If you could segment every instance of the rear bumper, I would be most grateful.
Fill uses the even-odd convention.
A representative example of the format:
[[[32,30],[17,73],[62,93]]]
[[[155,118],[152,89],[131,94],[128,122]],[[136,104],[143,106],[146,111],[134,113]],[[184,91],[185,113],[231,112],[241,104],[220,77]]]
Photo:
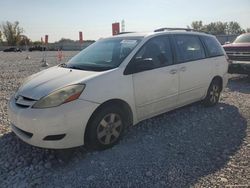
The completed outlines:
[[[234,62],[230,64],[229,63],[228,73],[233,74],[248,74],[249,76],[250,72],[250,62],[246,61],[236,61]]]

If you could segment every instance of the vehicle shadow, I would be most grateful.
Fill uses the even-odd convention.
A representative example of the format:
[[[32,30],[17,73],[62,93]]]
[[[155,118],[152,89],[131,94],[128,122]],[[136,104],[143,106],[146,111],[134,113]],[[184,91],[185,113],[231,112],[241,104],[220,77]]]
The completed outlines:
[[[12,133],[5,134],[0,139],[0,179],[4,181],[9,181],[16,177],[21,173],[26,175],[19,181],[25,181],[29,185],[36,186],[41,186],[40,182],[46,181],[46,186],[59,185],[61,181],[70,182],[73,187],[80,183],[82,186],[113,187],[189,187],[195,184],[200,178],[216,172],[225,166],[242,144],[243,140],[246,136],[247,121],[241,115],[236,107],[225,103],[220,103],[216,107],[206,108],[199,104],[188,106],[144,121],[129,129],[119,144],[108,150],[96,152],[88,151],[82,147],[66,150],[52,150],[42,149],[30,146],[22,142]],[[73,173],[77,178],[72,181]],[[78,178],[77,174],[82,174]]]
[[[228,87],[230,91],[235,91],[247,94],[250,94],[250,77],[246,76],[241,76],[243,75],[235,77],[230,78],[227,86]]]

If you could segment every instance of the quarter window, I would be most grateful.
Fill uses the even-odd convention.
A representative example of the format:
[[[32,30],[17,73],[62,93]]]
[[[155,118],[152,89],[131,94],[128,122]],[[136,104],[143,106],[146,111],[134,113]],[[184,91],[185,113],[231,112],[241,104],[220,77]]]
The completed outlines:
[[[212,57],[224,55],[221,45],[216,41],[217,40],[211,37],[203,37],[204,42],[206,46],[208,53],[209,53],[209,57]]]
[[[197,60],[205,58],[205,53],[204,49],[200,40],[197,36],[187,35],[176,35],[175,38],[175,40],[177,48],[177,58],[179,63]]]

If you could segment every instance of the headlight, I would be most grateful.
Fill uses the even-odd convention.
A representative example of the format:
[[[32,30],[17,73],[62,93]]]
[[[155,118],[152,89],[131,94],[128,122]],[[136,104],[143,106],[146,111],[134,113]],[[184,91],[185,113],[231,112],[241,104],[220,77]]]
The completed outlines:
[[[46,108],[55,107],[65,103],[70,102],[74,100],[78,99],[85,87],[85,85],[83,84],[79,84],[77,85],[73,85],[67,86],[61,89],[57,90],[46,96],[42,98],[33,105],[32,108]]]

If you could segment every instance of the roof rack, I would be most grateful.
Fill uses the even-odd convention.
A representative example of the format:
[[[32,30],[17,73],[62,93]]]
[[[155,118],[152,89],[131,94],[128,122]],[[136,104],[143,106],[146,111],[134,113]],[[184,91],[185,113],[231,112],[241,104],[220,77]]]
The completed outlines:
[[[187,28],[162,28],[154,30],[154,32],[170,31],[179,30],[187,31],[191,31],[200,32],[198,31],[193,29]]]
[[[121,32],[116,35],[119,35],[132,33],[136,33],[134,32]]]

